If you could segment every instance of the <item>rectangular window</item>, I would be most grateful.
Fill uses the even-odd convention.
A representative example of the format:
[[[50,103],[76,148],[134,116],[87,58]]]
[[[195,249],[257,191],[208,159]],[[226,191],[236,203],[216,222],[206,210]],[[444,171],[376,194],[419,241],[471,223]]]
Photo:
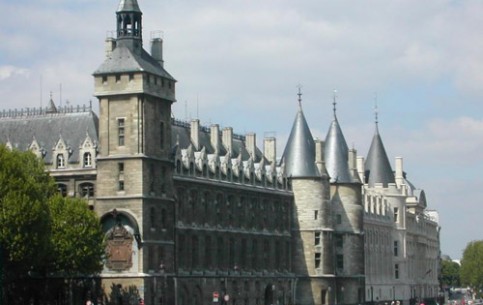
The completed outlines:
[[[314,235],[315,240],[314,243],[315,245],[319,245],[320,243],[320,234],[321,236],[320,232],[315,232]]]
[[[315,210],[314,213],[314,220],[317,220],[318,218],[318,210]]]
[[[398,223],[398,216],[399,210],[396,206],[394,209],[394,222],[397,223]]]
[[[336,220],[337,224],[341,224],[342,222],[342,218],[341,214],[337,214],[336,216]]]
[[[118,174],[120,175],[124,174],[124,164],[125,163],[121,162],[119,163],[118,164]]]
[[[124,191],[124,181],[122,180],[121,179],[118,183],[118,190],[120,191]]]
[[[335,239],[336,239],[335,241],[337,249],[338,248],[343,248],[343,236],[341,235],[335,235]]]
[[[395,264],[394,269],[394,273],[395,279],[399,279],[399,264]]]
[[[321,258],[321,253],[315,253],[315,266],[316,270],[318,268],[320,268]]]
[[[118,121],[118,145],[120,146],[124,146],[125,144],[125,119],[123,118],[119,118]]]
[[[394,241],[394,256],[397,257],[398,255],[398,241]]]
[[[344,268],[344,262],[343,255],[341,254],[337,254],[336,257],[336,267],[338,271],[342,271]]]

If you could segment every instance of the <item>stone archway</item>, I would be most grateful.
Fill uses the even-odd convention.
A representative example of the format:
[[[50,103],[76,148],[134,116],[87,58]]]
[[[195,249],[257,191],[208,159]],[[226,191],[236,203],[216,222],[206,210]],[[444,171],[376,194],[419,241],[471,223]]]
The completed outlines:
[[[274,305],[275,300],[274,299],[274,285],[270,284],[268,284],[265,289],[264,298],[264,305]]]

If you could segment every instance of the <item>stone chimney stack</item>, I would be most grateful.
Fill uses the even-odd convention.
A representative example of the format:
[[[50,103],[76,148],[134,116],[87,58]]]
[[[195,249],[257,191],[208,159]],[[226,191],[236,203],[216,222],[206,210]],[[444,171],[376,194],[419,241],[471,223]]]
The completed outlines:
[[[251,157],[255,160],[256,154],[256,134],[254,133],[249,133],[247,134],[246,135],[246,144],[245,142],[247,152],[249,153]]]
[[[404,183],[403,161],[403,158],[401,157],[396,157],[395,160],[395,181],[398,188],[400,188]]]
[[[267,158],[271,165],[276,165],[276,138],[274,137],[266,137],[264,140],[264,156]]]
[[[105,52],[106,58],[110,58],[112,54],[112,53],[116,47],[116,40],[112,37],[107,37],[105,41]]]
[[[191,141],[197,151],[200,150],[200,138],[199,134],[200,122],[198,119],[195,119],[191,121],[191,125],[190,132]]]
[[[349,150],[348,162],[349,170],[354,181],[362,181],[360,178],[357,167],[357,150],[353,148]]]
[[[222,131],[222,142],[226,150],[232,154],[233,154],[232,148],[233,146],[233,129],[230,127],[224,127]]]
[[[210,141],[213,148],[216,154],[218,155],[220,150],[219,131],[219,125],[217,124],[212,124],[210,128]]]
[[[324,142],[316,138],[315,143],[315,162],[320,174],[328,176],[328,174],[327,170],[325,166],[324,153]]]
[[[151,42],[151,56],[162,66],[160,67],[164,67],[163,52],[163,40],[160,38],[153,38]]]

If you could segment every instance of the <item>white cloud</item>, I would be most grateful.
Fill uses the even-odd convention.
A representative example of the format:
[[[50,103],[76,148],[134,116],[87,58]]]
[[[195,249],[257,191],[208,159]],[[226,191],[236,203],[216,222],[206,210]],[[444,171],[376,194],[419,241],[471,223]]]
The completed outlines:
[[[20,68],[12,66],[7,65],[5,66],[0,66],[0,81],[2,81],[11,77],[18,76],[27,76],[27,78],[29,74],[29,70],[24,68]]]

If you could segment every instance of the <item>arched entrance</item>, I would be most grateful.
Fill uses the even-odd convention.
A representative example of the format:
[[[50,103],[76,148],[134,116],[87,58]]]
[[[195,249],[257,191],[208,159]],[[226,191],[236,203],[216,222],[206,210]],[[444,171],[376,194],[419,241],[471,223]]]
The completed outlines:
[[[264,300],[264,305],[274,305],[274,285],[270,284],[268,284],[265,289]]]

